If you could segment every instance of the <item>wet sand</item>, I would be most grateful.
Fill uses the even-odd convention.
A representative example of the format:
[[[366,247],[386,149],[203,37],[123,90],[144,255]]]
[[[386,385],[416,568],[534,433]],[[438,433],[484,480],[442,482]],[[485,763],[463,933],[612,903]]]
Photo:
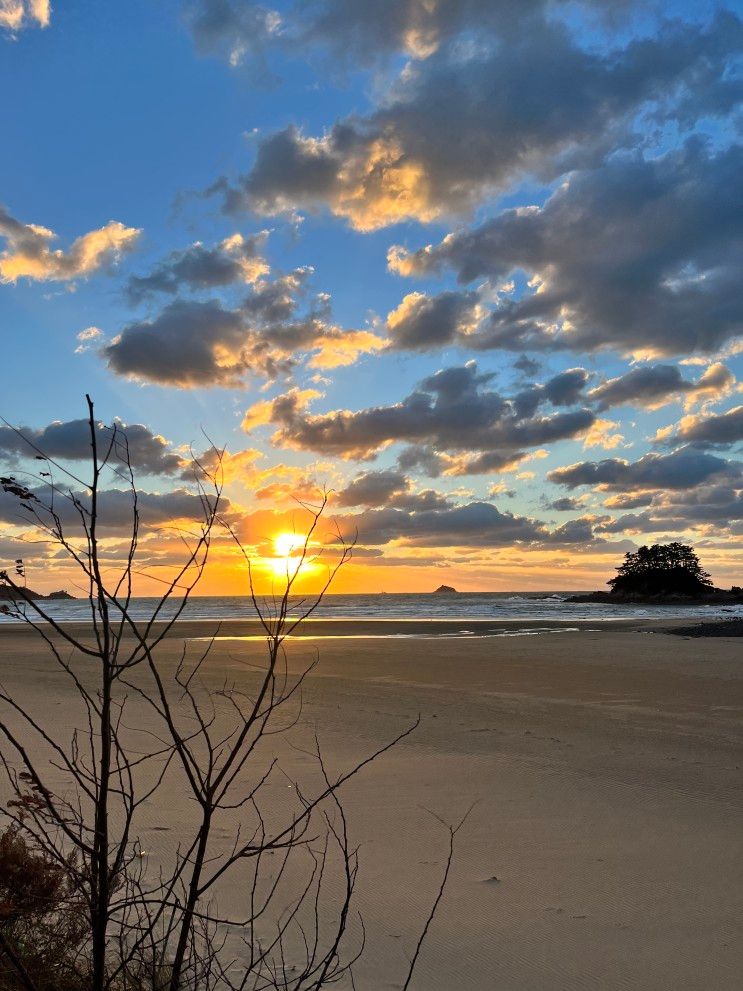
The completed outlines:
[[[421,717],[418,730],[353,782],[345,795],[353,836],[361,844],[360,903],[368,930],[367,953],[356,975],[358,989],[396,988],[441,872],[445,838],[426,809],[452,819],[477,802],[462,832],[452,876],[413,985],[420,991],[566,991],[579,988],[714,991],[737,990],[743,968],[743,838],[742,821],[743,659],[739,640],[668,637],[657,622],[572,623],[555,632],[534,632],[557,624],[403,623],[319,621],[304,628],[311,638],[289,644],[289,667],[297,672],[319,652],[319,662],[307,681],[301,721],[292,733],[300,744],[317,730],[329,765],[345,767]],[[0,679],[39,709],[52,728],[71,727],[75,701],[33,633],[6,625],[0,629]],[[257,632],[244,622],[222,623],[206,669],[207,680],[250,682],[264,647],[254,639],[232,639]],[[174,845],[178,839],[179,796],[171,793],[148,811],[144,840]],[[216,624],[181,623],[159,652],[164,670],[174,663],[185,644],[215,632]],[[297,753],[292,771],[302,773],[302,758]],[[495,636],[524,629],[535,635]]]

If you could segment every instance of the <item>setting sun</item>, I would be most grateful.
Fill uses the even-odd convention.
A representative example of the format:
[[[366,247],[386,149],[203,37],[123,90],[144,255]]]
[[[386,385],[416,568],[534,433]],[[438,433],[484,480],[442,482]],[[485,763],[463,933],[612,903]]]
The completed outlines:
[[[273,538],[274,551],[276,556],[267,559],[267,563],[275,575],[283,578],[292,577],[298,574],[304,575],[313,570],[315,566],[312,560],[301,560],[301,554],[305,539],[302,535],[286,531],[279,534]]]
[[[276,555],[281,558],[288,558],[296,551],[300,550],[303,544],[303,538],[297,534],[288,532],[284,532],[276,536],[273,541]]]

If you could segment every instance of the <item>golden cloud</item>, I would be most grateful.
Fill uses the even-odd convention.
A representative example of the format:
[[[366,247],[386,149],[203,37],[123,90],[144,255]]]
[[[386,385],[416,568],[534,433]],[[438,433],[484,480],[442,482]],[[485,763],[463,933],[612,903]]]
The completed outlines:
[[[241,424],[243,430],[249,432],[259,426],[265,425],[273,422],[277,404],[286,404],[294,410],[302,410],[313,400],[322,397],[323,393],[314,389],[303,389],[293,388],[278,399],[260,401],[249,408],[246,412]]]
[[[12,31],[17,31],[33,23],[42,28],[46,28],[50,24],[51,8],[50,0],[0,0],[0,27]]]
[[[52,249],[51,244],[56,239],[56,233],[42,226],[33,224],[24,225],[6,216],[0,215],[0,236],[6,237],[7,247],[0,255],[0,283],[14,283],[20,278],[27,278],[39,281],[63,281],[90,274],[104,265],[114,261],[133,248],[141,233],[140,229],[128,227],[117,221],[111,221],[102,228],[88,232],[75,240],[66,252],[60,249]]]
[[[330,369],[353,364],[361,354],[371,353],[384,349],[388,343],[370,331],[347,331],[320,337],[313,344],[313,348],[318,348],[317,352],[308,363],[309,367],[321,369]]]
[[[613,420],[598,418],[589,429],[584,436],[584,448],[599,447],[609,451],[625,445],[625,438],[620,432],[611,432],[616,431],[619,426],[618,422]]]

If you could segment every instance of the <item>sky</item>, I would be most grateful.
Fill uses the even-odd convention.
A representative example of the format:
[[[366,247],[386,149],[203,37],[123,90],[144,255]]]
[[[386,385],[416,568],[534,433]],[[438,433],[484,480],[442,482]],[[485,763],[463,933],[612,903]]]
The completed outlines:
[[[742,4],[616,0],[286,0],[275,5],[233,0],[97,3],[92,0],[0,0],[0,87],[5,95],[0,162],[0,326],[4,335],[0,472],[42,491],[36,447],[80,478],[88,455],[85,394],[92,395],[101,425],[125,424],[144,511],[138,591],[153,592],[183,554],[181,535],[199,519],[190,456],[211,464],[222,449],[223,515],[255,560],[259,583],[279,580],[290,533],[307,525],[303,506],[329,500],[313,551],[325,555],[299,577],[308,586],[321,580],[341,537],[357,540],[353,560],[337,578],[334,591],[426,591],[444,583],[462,590],[582,589],[602,586],[628,549],[673,538],[691,542],[719,585],[741,580],[743,297]],[[24,559],[30,587],[77,589],[75,573],[54,548],[38,542],[11,493],[0,491],[0,560]],[[220,534],[200,592],[236,595],[245,588],[245,562],[230,539]],[[103,501],[107,568],[119,567],[126,530],[121,478],[113,472]]]

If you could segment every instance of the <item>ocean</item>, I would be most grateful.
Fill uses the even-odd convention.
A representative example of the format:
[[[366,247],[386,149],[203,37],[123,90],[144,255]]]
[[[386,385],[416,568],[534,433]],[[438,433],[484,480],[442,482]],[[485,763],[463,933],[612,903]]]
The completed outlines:
[[[605,603],[571,603],[565,600],[576,592],[514,592],[458,593],[454,596],[422,593],[328,594],[313,615],[313,619],[336,620],[419,620],[556,621],[584,621],[607,622],[625,619],[664,619],[687,618],[696,620],[743,616],[743,606],[674,605],[658,606],[636,605],[613,606]],[[199,597],[190,599],[180,619],[185,620],[229,620],[254,618],[255,614],[250,600],[245,597]],[[90,616],[87,599],[45,602],[45,609],[58,622],[84,621]],[[145,620],[150,616],[157,602],[155,598],[141,597],[133,599],[131,611],[134,619]],[[292,603],[295,613],[306,600],[296,596]],[[19,622],[14,617],[0,614],[0,623]],[[171,603],[163,613],[163,618],[171,615],[177,603]]]

